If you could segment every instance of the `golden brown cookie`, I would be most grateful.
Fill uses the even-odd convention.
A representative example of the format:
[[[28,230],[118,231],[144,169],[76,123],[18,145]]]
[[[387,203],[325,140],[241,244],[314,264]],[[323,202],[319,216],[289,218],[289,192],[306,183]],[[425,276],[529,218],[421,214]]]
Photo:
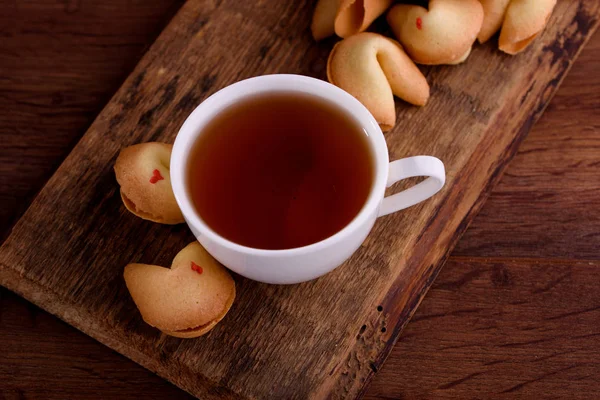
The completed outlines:
[[[484,43],[492,37],[500,28],[504,20],[504,17],[510,0],[479,0],[482,5],[484,13],[484,17],[481,29],[477,37],[480,43]]]
[[[391,5],[392,0],[319,0],[315,8],[311,28],[314,39],[319,40],[335,34],[343,38],[365,31],[375,19],[384,13],[387,8]]]
[[[334,23],[337,13],[340,1],[341,0],[318,0],[313,15],[311,26],[311,30],[313,38],[318,41],[335,34],[335,28]]]
[[[340,37],[345,38],[357,33],[365,31],[371,25],[375,19],[384,13],[391,4],[393,0],[341,0],[335,20],[335,33]]]
[[[169,169],[172,145],[158,142],[151,142],[131,146],[121,150],[114,167],[116,178],[120,186],[121,197],[126,208],[134,214],[144,219],[165,224],[176,224],[184,222],[183,216],[174,196],[171,185]]]
[[[552,13],[557,0],[511,0],[506,11],[499,39],[499,49],[509,54],[513,55],[521,51],[527,47],[544,28]]]
[[[466,59],[481,27],[483,19],[483,9],[478,0],[430,0],[428,10],[420,6],[399,4],[391,8],[387,15],[387,20],[397,38],[411,58],[417,63],[430,65],[445,64],[458,64]]]
[[[235,283],[225,268],[221,265],[196,241],[187,246],[176,255],[170,269],[154,265],[140,264],[130,264],[125,267],[124,278],[129,291],[145,322],[169,335],[182,338],[191,338],[203,335],[212,329],[225,315],[233,303],[235,296]]]
[[[360,101],[372,114],[383,130],[389,130],[394,126],[396,117],[393,94],[412,104],[423,105],[427,102],[429,95],[429,86],[425,78],[418,68],[409,58],[398,43],[379,34],[364,32],[345,39],[337,43],[330,54],[327,66],[327,75],[330,82],[348,92]]]

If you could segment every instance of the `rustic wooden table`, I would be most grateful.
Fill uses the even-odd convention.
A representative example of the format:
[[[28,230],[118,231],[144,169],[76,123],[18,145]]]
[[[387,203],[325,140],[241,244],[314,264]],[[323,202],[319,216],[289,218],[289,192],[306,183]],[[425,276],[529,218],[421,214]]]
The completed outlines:
[[[458,245],[388,359],[369,387],[366,398],[487,398],[505,396],[521,398],[600,398],[600,173],[600,34],[593,36],[539,122],[534,127],[481,212]],[[2,240],[59,163],[63,159],[182,2],[175,0],[141,2],[112,0],[87,4],[79,1],[34,0],[19,2],[2,0],[0,19],[0,132],[0,236]],[[131,398],[151,394],[153,398],[190,398],[184,392],[6,290],[0,289],[0,399]]]

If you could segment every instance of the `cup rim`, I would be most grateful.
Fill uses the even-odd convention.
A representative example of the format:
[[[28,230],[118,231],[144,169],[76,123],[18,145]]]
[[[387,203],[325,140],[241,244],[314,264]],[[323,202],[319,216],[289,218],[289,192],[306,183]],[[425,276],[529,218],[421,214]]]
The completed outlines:
[[[389,158],[384,136],[378,124],[368,110],[355,98],[341,89],[325,81],[303,75],[287,74],[274,74],[254,77],[234,83],[219,90],[200,103],[186,119],[177,134],[173,147],[170,164],[170,177],[175,198],[187,223],[212,241],[232,251],[250,255],[267,256],[296,255],[323,249],[345,240],[364,224],[373,213],[377,211],[383,199],[388,176]],[[276,91],[299,92],[320,97],[337,105],[355,118],[364,130],[372,147],[375,171],[374,182],[364,205],[352,220],[338,232],[320,241],[305,246],[286,249],[262,249],[245,246],[234,242],[220,235],[204,222],[196,210],[186,188],[186,168],[192,146],[197,139],[202,129],[213,117],[232,104],[244,98],[263,93]]]

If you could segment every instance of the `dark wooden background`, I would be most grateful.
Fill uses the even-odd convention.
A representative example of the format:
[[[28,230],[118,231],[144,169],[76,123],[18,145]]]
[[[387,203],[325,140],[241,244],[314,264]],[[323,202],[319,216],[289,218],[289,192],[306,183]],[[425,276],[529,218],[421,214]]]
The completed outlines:
[[[366,394],[366,398],[488,398],[493,396],[526,397],[600,398],[600,197],[600,34],[596,34],[582,53],[540,121],[535,126],[484,207],[459,244]],[[0,238],[4,238],[36,193],[66,155],[182,2],[173,0],[88,2],[73,0],[1,1],[0,21]],[[150,394],[155,398],[189,398],[182,391],[2,288],[0,296],[0,398],[132,398]]]

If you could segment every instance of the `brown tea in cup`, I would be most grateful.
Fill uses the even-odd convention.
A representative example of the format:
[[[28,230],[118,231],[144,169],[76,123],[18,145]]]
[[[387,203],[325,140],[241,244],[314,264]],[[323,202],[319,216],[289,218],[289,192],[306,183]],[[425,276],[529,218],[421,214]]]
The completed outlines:
[[[338,232],[351,222],[365,204],[374,180],[374,159],[366,133],[352,116],[339,107],[316,96],[282,92],[276,92],[248,97],[224,109],[204,127],[190,154],[187,175],[187,184],[192,201],[201,219],[216,233],[231,241],[244,246],[271,250],[296,248],[316,243]]]

